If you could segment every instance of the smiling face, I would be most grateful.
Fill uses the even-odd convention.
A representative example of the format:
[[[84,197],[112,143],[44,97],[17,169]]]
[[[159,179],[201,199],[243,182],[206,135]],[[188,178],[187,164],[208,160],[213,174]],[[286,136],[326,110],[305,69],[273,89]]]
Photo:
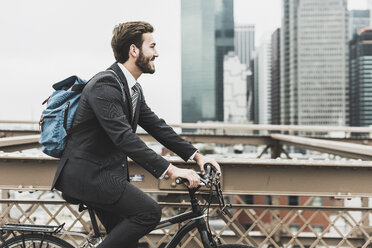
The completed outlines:
[[[154,62],[155,58],[159,56],[155,48],[156,44],[151,33],[145,33],[142,35],[143,41],[143,43],[141,49],[139,49],[139,54],[135,62],[136,66],[143,72],[141,73],[146,73],[153,74],[155,71],[155,66]]]

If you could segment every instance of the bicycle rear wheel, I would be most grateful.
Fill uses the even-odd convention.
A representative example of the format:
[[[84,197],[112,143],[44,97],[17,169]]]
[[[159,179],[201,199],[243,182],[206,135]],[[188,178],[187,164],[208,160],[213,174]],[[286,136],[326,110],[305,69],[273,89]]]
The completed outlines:
[[[24,235],[16,236],[8,240],[7,239],[5,243],[1,244],[0,243],[0,248],[35,248],[33,247],[42,248],[74,248],[74,247],[65,241],[59,238],[50,235],[46,235],[38,234],[26,234]]]
[[[221,248],[256,248],[248,245],[236,244],[222,244],[224,245],[219,245],[216,247]]]

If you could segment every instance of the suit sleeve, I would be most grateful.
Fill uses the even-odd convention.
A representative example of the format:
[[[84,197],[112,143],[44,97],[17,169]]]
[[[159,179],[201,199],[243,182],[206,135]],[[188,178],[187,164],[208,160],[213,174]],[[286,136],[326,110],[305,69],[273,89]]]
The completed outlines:
[[[90,89],[88,101],[96,116],[100,124],[114,144],[125,154],[137,163],[143,167],[158,179],[169,166],[169,162],[152,150],[134,133],[123,110],[124,102],[120,87],[116,81],[108,76],[97,80]]]
[[[144,99],[142,99],[138,124],[152,136],[164,146],[174,152],[179,156],[185,161],[186,161],[194,154],[197,149],[178,135],[163,119],[161,119],[149,108]]]

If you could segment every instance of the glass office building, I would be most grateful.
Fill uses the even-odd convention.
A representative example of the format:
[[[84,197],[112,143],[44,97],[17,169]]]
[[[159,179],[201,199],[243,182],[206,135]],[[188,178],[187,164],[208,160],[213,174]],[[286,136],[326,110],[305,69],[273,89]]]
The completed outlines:
[[[372,31],[370,28],[363,31],[360,35],[356,35],[349,43],[350,54],[349,71],[349,81],[350,101],[349,105],[350,109],[350,126],[367,126],[372,125]]]
[[[252,24],[248,24],[244,25],[235,25],[234,46],[235,52],[236,54],[239,58],[241,63],[245,64],[249,66],[250,60],[251,60],[253,56],[253,52],[255,48],[255,26]]]
[[[234,35],[233,8],[233,0],[181,0],[181,21],[182,35],[181,39],[182,45],[182,122],[186,123],[191,122],[214,120],[223,121],[223,60],[228,51],[233,51]]]
[[[271,39],[271,102],[271,124],[281,124],[280,121],[281,121],[280,114],[280,102],[281,104],[280,97],[280,30],[279,28],[272,34]]]
[[[348,40],[350,40],[352,39],[354,35],[358,34],[361,28],[368,27],[370,23],[370,10],[352,10],[350,11],[349,12],[349,21]]]
[[[281,124],[308,125],[345,125],[348,121],[347,111],[348,79],[348,48],[347,37],[348,33],[347,10],[347,0],[283,0],[283,14],[281,34],[281,80],[282,84],[281,91]]]

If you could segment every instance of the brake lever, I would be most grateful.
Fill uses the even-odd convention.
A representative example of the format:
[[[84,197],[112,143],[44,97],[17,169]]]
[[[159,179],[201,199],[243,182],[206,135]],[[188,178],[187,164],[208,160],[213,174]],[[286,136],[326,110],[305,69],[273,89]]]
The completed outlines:
[[[198,176],[199,174],[200,180],[200,185],[205,186],[210,186],[210,180],[207,175],[200,172],[197,172]]]

